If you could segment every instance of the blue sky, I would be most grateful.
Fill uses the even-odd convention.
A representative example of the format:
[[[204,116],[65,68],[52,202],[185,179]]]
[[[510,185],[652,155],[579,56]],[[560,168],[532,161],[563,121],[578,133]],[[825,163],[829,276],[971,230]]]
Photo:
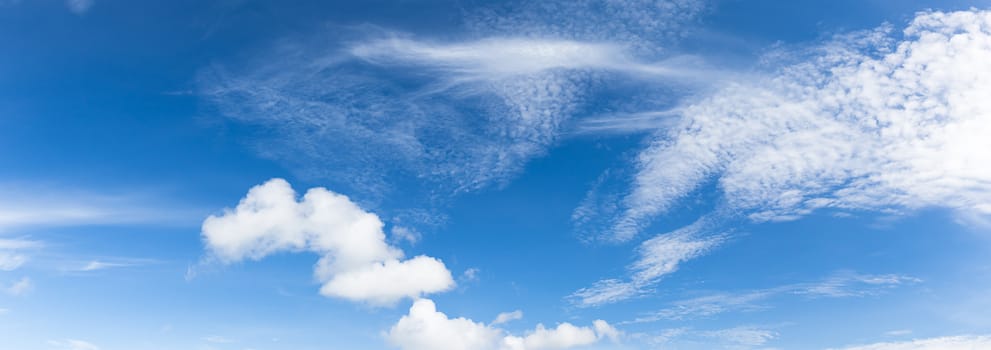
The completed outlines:
[[[514,350],[563,349],[740,349],[947,350],[991,348],[991,140],[991,1],[767,1],[685,0],[264,2],[233,0],[212,1],[0,0],[0,349],[38,349],[287,349]]]

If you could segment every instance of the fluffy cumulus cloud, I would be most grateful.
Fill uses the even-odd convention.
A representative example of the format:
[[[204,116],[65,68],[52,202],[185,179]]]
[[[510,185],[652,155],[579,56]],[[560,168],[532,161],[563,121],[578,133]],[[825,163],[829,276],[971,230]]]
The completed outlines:
[[[415,298],[424,294],[445,291],[455,286],[452,275],[440,260],[425,255],[404,259],[403,252],[387,243],[382,221],[374,214],[365,211],[347,197],[322,188],[312,188],[299,198],[286,180],[274,179],[251,189],[234,209],[228,209],[222,214],[208,217],[202,224],[202,237],[211,257],[226,264],[247,260],[258,260],[275,253],[308,251],[321,255],[316,267],[315,275],[323,284],[320,290],[322,295],[382,305],[390,304],[402,298]]]
[[[604,321],[596,320],[591,327],[581,327],[563,322],[553,329],[541,325],[521,336],[511,335],[501,329],[465,318],[450,318],[445,314],[437,310],[433,300],[421,299],[414,302],[407,315],[402,317],[388,332],[386,336],[389,342],[404,350],[517,350],[566,349],[590,345],[602,339],[611,339],[617,342],[620,335],[619,331]]]
[[[991,130],[991,74],[991,12],[974,10],[950,13],[928,12],[919,14],[896,40],[888,28],[841,37],[815,49],[812,57],[769,73],[725,82],[709,96],[686,102],[676,110],[683,119],[660,135],[639,155],[631,192],[623,199],[621,212],[605,230],[617,240],[633,238],[656,217],[672,209],[682,198],[713,178],[722,194],[721,204],[757,222],[794,219],[818,210],[903,212],[930,207],[948,208],[962,212],[991,214],[991,152],[991,139],[985,137]]]
[[[921,339],[903,342],[890,342],[848,347],[834,350],[969,350],[986,349],[991,348],[991,336],[961,336]]]

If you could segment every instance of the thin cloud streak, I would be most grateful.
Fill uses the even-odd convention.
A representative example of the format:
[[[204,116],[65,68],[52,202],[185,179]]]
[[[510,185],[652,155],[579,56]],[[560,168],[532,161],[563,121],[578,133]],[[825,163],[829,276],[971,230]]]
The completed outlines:
[[[802,297],[814,299],[827,298],[861,297],[881,294],[893,288],[918,283],[922,280],[909,276],[889,274],[885,275],[868,275],[849,272],[841,272],[821,281],[810,283],[800,283],[738,293],[719,293],[672,302],[670,307],[660,310],[620,324],[648,323],[664,320],[684,320],[710,317],[729,312],[751,312],[770,308],[764,302],[771,299],[789,296]]]

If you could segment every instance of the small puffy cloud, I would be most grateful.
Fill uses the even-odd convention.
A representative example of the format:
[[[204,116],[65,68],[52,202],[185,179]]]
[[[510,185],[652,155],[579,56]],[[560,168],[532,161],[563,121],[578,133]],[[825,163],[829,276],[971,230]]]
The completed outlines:
[[[3,288],[3,291],[10,295],[15,296],[20,296],[25,294],[29,292],[33,289],[34,285],[30,278],[24,277],[8,286]]]
[[[24,239],[6,239],[0,238],[0,271],[12,271],[18,269],[29,260],[28,256],[22,253],[23,251],[40,247],[41,243],[40,242]]]
[[[476,268],[468,268],[463,272],[461,277],[460,280],[463,281],[469,282],[473,281],[477,281],[479,278],[480,269]]]
[[[415,302],[407,315],[402,317],[390,330],[386,335],[389,342],[403,350],[519,350],[566,349],[593,344],[603,338],[618,339],[619,332],[603,320],[594,321],[593,327],[579,327],[565,322],[550,330],[541,324],[523,336],[510,335],[504,330],[465,318],[450,318],[445,314],[436,310],[436,306],[431,300],[421,299]]]
[[[66,0],[66,5],[71,12],[78,15],[82,15],[88,12],[94,4],[94,0]]]
[[[401,298],[415,298],[423,294],[444,291],[451,288],[454,284],[451,274],[440,260],[426,256],[419,256],[403,261],[395,259],[372,263],[362,268],[342,272],[329,279],[320,290],[322,295],[360,301],[364,300],[377,304],[389,304]]]
[[[391,236],[394,241],[405,241],[411,244],[417,243],[421,238],[421,234],[415,229],[403,226],[393,226],[391,230],[390,229]]]
[[[89,342],[81,340],[73,339],[67,339],[63,340],[52,340],[48,341],[48,344],[54,347],[59,349],[72,350],[99,350],[99,347]]]
[[[0,271],[11,271],[15,270],[25,263],[29,259],[23,255],[0,251]]]
[[[966,350],[991,349],[991,336],[984,335],[982,336],[957,336],[923,339],[901,342],[889,342],[855,346],[833,349],[831,350]]]
[[[347,197],[321,188],[310,189],[300,200],[286,180],[274,179],[251,189],[235,209],[226,209],[223,214],[210,216],[203,222],[202,231],[204,242],[212,257],[221,263],[228,264],[245,260],[258,260],[275,253],[308,251],[322,255],[316,266],[315,276],[324,284],[320,290],[323,295],[382,305],[390,304],[404,297],[415,298],[425,294],[450,290],[454,285],[454,280],[444,264],[436,258],[420,256],[404,260],[402,251],[387,244],[382,222],[375,214],[364,211]]]
[[[498,314],[496,318],[492,321],[491,325],[497,325],[506,323],[514,320],[518,320],[523,318],[523,312],[520,310],[516,310],[511,312],[505,312]]]

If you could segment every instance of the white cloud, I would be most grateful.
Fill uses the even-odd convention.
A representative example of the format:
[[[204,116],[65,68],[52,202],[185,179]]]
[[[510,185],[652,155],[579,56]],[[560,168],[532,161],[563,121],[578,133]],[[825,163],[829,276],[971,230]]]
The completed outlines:
[[[47,343],[52,346],[60,349],[73,350],[99,350],[99,347],[89,342],[81,340],[73,339],[67,339],[63,340],[51,340]]]
[[[631,276],[628,280],[609,279],[596,282],[593,286],[576,291],[569,297],[576,305],[584,307],[598,306],[636,297],[644,294],[664,276],[677,271],[679,264],[699,256],[722,243],[727,237],[723,234],[713,235],[705,231],[711,228],[712,224],[709,220],[704,219],[684,228],[668,233],[659,235],[642,243],[638,249],[638,258],[629,268]]]
[[[94,4],[94,0],[66,0],[66,5],[70,11],[78,15],[82,15],[88,12]]]
[[[848,211],[867,210],[898,214],[926,207],[941,207],[966,212],[991,214],[991,153],[982,151],[991,147],[991,107],[991,62],[991,12],[974,10],[949,13],[935,12],[920,13],[904,31],[904,38],[896,40],[885,29],[841,37],[816,49],[816,55],[805,62],[788,66],[771,73],[725,84],[708,97],[690,101],[672,111],[682,115],[682,121],[667,130],[639,155],[631,192],[623,200],[621,213],[605,230],[617,240],[631,239],[657,216],[668,211],[703,182],[715,178],[728,211],[742,213],[755,222],[795,219],[821,209]]]
[[[836,350],[969,350],[986,349],[991,348],[991,336],[954,336],[952,337],[944,337],[914,340],[903,342],[895,342],[879,343],[841,348],[833,349]]]
[[[890,337],[900,337],[909,335],[913,333],[912,330],[906,329],[900,329],[898,330],[894,330],[885,332],[884,335]]]
[[[415,229],[402,226],[393,226],[391,230],[390,229],[391,236],[394,241],[405,241],[411,244],[415,244],[420,240],[422,235]]]
[[[703,72],[691,67],[671,64],[682,60],[670,60],[666,62],[644,63],[637,59],[623,46],[618,44],[560,40],[494,37],[471,42],[436,44],[401,38],[382,39],[356,45],[350,48],[351,54],[367,61],[383,65],[410,65],[439,70],[450,77],[453,82],[486,81],[498,81],[519,76],[531,76],[555,70],[601,70],[625,73],[637,79],[656,78],[698,78]]]
[[[6,252],[0,250],[0,271],[12,271],[17,269],[25,263],[28,259],[25,255]]]
[[[235,341],[234,340],[221,336],[215,335],[211,335],[213,336],[208,336],[203,338],[203,340],[212,343],[221,344],[225,344],[232,343]]]
[[[311,189],[298,201],[296,193],[284,179],[274,179],[252,188],[234,210],[228,209],[220,216],[212,215],[203,222],[202,233],[205,244],[212,257],[225,264],[246,260],[259,260],[274,253],[308,251],[322,255],[317,265],[315,275],[323,284],[320,290],[323,295],[383,305],[391,304],[404,297],[415,298],[425,294],[450,290],[455,284],[444,263],[432,257],[420,256],[404,260],[402,251],[387,244],[382,221],[374,214],[364,211],[345,196],[320,188]]]
[[[523,312],[520,310],[516,310],[511,312],[505,312],[498,314],[496,318],[491,322],[491,325],[497,325],[506,323],[515,320],[519,320],[523,318]]]
[[[37,248],[42,245],[40,242],[26,239],[8,239],[0,238],[0,271],[12,271],[18,269],[29,260],[29,257],[23,253],[23,251]]]
[[[173,225],[195,222],[192,218],[202,214],[194,210],[172,208],[154,195],[137,190],[127,194],[119,193],[99,193],[83,190],[71,189],[61,186],[24,183],[0,183],[0,233],[28,227],[58,227],[88,225],[112,225],[158,223]]]
[[[603,338],[618,339],[620,332],[604,321],[598,320],[593,323],[593,327],[578,327],[568,323],[562,323],[551,330],[540,324],[533,330],[522,336],[511,335],[501,329],[463,318],[450,318],[443,313],[436,310],[436,306],[431,300],[419,299],[411,307],[408,315],[402,317],[385,335],[390,343],[404,350],[521,350],[566,349],[593,344]]]
[[[594,42],[618,42],[627,45],[638,54],[654,54],[664,51],[664,46],[680,39],[685,33],[690,22],[705,11],[708,2],[701,0],[572,0],[568,1],[510,1],[488,8],[484,8],[469,15],[466,21],[470,28],[481,35],[488,36],[510,34],[530,38],[556,38]]]
[[[462,273],[461,280],[464,281],[477,281],[479,278],[480,269],[476,268],[468,268]]]
[[[33,289],[34,285],[30,279],[26,277],[24,277],[6,287],[3,287],[2,290],[8,294],[14,296],[20,296],[25,294],[29,292]]]
[[[748,326],[737,327],[712,331],[704,331],[700,333],[702,336],[718,339],[723,342],[741,346],[752,347],[760,346],[777,337],[777,333],[771,330]]]
[[[696,65],[658,54],[657,46],[679,39],[684,24],[703,11],[702,0],[606,1],[505,2],[493,7],[465,8],[469,33],[460,41],[414,40],[410,35],[358,33],[357,38],[338,44],[322,35],[312,43],[281,41],[268,57],[259,57],[246,67],[235,71],[215,66],[201,73],[199,94],[217,107],[219,114],[238,122],[264,126],[268,131],[257,148],[263,156],[283,161],[302,176],[324,179],[347,187],[357,198],[379,200],[399,191],[430,197],[428,203],[456,194],[504,184],[521,172],[527,160],[543,155],[559,138],[573,117],[586,105],[586,98],[603,77],[624,73],[615,80],[625,81],[631,76],[655,79],[703,79]]]
[[[734,293],[716,293],[672,302],[669,307],[639,317],[629,323],[640,323],[664,320],[682,320],[703,318],[729,312],[746,312],[757,311],[769,308],[766,302],[773,298],[795,296],[815,299],[822,298],[862,297],[881,294],[886,291],[900,286],[919,283],[919,279],[908,276],[890,274],[882,275],[871,275],[848,272],[839,272],[818,282],[789,284],[770,288]]]
[[[95,271],[112,268],[133,266],[133,264],[113,262],[106,262],[95,260],[87,263],[78,270],[81,271]]]
[[[667,329],[656,334],[641,334],[640,337],[645,339],[649,343],[665,349],[731,349],[735,350],[758,349],[774,349],[774,347],[766,347],[767,343],[778,337],[778,333],[770,329],[756,326],[739,326],[730,328],[713,330],[695,330],[688,328]]]

